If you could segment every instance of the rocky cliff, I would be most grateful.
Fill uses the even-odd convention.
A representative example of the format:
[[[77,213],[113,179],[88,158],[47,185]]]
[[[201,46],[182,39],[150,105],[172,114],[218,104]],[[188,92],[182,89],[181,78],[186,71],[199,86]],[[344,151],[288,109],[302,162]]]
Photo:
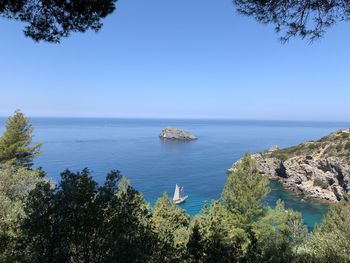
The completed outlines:
[[[293,147],[282,149],[274,147],[264,152],[252,154],[252,158],[256,160],[259,171],[263,174],[274,180],[278,180],[288,189],[307,198],[320,200],[330,202],[337,202],[342,199],[344,194],[350,194],[349,186],[350,178],[350,129],[335,132],[317,141],[309,141]],[[234,171],[235,164],[228,171]]]

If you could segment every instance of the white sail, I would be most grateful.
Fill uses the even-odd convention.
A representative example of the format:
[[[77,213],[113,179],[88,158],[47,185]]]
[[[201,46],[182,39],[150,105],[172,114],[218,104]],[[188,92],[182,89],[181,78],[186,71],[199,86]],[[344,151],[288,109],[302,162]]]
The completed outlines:
[[[180,199],[180,189],[178,185],[176,184],[175,190],[173,198],[174,201]]]

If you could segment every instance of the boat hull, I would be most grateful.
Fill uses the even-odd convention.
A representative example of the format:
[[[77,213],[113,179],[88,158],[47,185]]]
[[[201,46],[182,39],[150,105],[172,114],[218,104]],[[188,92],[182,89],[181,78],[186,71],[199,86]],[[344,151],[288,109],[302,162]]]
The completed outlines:
[[[185,202],[188,197],[189,196],[185,196],[183,197],[182,197],[176,200],[173,200],[175,204],[180,204]]]

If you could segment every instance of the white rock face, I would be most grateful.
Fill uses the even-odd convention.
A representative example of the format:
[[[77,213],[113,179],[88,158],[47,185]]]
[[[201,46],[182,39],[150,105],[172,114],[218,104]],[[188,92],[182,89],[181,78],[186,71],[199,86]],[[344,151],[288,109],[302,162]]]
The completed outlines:
[[[270,156],[266,156],[262,153],[256,153],[251,155],[256,161],[259,172],[273,180],[279,180],[284,186],[284,187],[298,194],[310,199],[315,199],[328,202],[337,202],[342,199],[344,193],[349,193],[348,185],[350,184],[350,166],[341,159],[336,157],[320,158],[314,155],[306,156],[297,156],[284,161],[278,159]],[[227,172],[235,172],[235,167],[240,161],[239,159]]]
[[[175,128],[171,127],[165,127],[160,134],[160,138],[170,140],[179,140],[186,141],[199,139],[197,137],[192,134],[192,133]]]
[[[342,129],[334,132],[315,141],[308,141],[292,147],[281,149],[275,146],[263,152],[252,154],[252,158],[256,161],[259,172],[271,179],[280,181],[287,189],[311,199],[316,199],[328,202],[338,202],[346,195],[350,195],[350,129]],[[235,171],[235,167],[239,160],[228,172]]]

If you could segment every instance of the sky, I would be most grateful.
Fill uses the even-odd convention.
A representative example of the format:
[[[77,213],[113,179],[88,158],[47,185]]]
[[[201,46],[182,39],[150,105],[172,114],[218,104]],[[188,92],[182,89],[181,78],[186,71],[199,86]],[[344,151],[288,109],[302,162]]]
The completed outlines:
[[[350,26],[345,23],[338,24],[330,29],[323,38],[312,44],[305,40],[293,39],[287,44],[280,43],[272,25],[261,25],[252,18],[238,15],[230,0],[118,0],[116,11],[104,20],[104,25],[100,32],[74,33],[59,44],[37,43],[25,37],[22,31],[24,24],[1,19],[0,28],[0,116],[9,116],[17,107],[30,116],[83,117],[182,118],[208,118],[278,120],[350,121],[350,51]]]

